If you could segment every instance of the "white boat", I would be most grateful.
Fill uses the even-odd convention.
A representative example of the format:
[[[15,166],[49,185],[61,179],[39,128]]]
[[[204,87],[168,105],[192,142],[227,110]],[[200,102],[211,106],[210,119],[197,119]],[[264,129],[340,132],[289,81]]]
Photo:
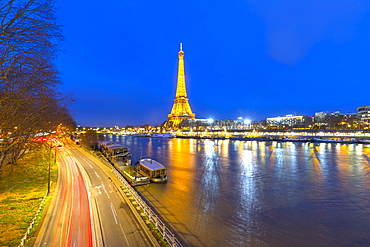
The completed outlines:
[[[291,138],[293,139],[289,138],[275,138],[272,140],[280,142],[308,142],[311,140],[304,138]]]
[[[171,133],[153,133],[152,132],[151,137],[156,138],[172,138],[175,136]]]
[[[149,133],[136,133],[134,134],[133,135],[133,136],[140,137],[149,137],[152,135]]]
[[[137,173],[141,174],[140,175],[148,177],[152,182],[163,183],[163,182],[167,182],[167,170],[162,164],[155,160],[148,158],[141,158],[135,168]]]
[[[326,139],[314,138],[313,137],[312,142],[321,143],[342,143],[351,144],[355,142],[355,139],[342,139],[338,140],[332,139]]]
[[[363,140],[357,140],[354,142],[361,144],[370,144],[370,140],[366,140],[362,139]]]

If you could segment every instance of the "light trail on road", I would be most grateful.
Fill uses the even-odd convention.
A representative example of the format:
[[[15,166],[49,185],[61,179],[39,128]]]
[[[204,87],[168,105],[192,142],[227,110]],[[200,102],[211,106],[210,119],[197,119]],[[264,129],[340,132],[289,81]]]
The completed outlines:
[[[119,180],[111,177],[111,171],[90,155],[72,145],[59,150],[59,177],[58,188],[55,193],[50,209],[45,222],[41,228],[35,246],[88,246],[127,246],[131,247],[152,246],[159,246],[155,239],[149,231],[143,229],[144,223],[139,223],[136,217],[131,210],[130,207],[122,196],[119,185]]]
[[[88,190],[87,180],[78,161],[71,155],[69,151],[64,148],[59,148],[59,168],[60,173],[59,178],[59,183],[52,211],[52,215],[50,219],[47,223],[46,227],[43,233],[43,237],[38,246],[94,246],[93,238],[92,223],[90,200],[90,196]]]
[[[119,191],[120,190],[119,185],[120,183],[117,179],[118,185],[114,183],[115,178],[109,176],[114,176],[108,168],[99,161],[87,154],[83,151],[75,146],[71,146],[69,150],[76,160],[77,159],[88,175],[91,182],[91,187],[90,191],[92,204],[96,204],[97,210],[96,217],[99,219],[100,231],[97,235],[101,234],[103,246],[127,246],[131,247],[152,246],[159,246],[154,239],[150,240],[148,236],[149,232],[147,234],[135,217],[129,206],[122,196]]]

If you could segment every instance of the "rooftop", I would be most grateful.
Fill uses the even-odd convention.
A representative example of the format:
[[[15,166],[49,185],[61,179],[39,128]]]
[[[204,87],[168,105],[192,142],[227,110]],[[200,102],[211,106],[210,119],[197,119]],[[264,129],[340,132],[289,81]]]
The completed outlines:
[[[162,164],[157,161],[147,158],[143,159],[142,160],[141,158],[140,163],[143,165],[152,170],[161,169],[166,169]]]

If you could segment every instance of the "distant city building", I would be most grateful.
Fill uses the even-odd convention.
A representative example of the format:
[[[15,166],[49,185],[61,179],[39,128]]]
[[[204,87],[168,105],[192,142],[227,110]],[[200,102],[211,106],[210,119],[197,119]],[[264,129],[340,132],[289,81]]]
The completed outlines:
[[[178,128],[182,130],[197,131],[197,130],[201,131],[207,129],[212,124],[213,120],[211,121],[208,119],[185,119],[179,124]]]
[[[342,111],[334,111],[329,114],[332,116],[339,116],[344,115],[340,112]]]
[[[358,114],[356,113],[344,113],[343,116],[342,123],[345,128],[357,128],[358,126]]]
[[[208,130],[212,131],[219,130],[240,130],[251,129],[252,125],[251,121],[244,121],[240,119],[236,120],[224,120],[204,119],[185,119],[180,123],[179,128],[183,130],[196,131],[201,131]]]
[[[338,121],[339,119],[339,118],[343,117],[343,114],[339,111],[331,111],[333,112],[326,111],[322,111],[324,112],[319,112],[315,113],[315,117],[314,122],[318,125],[325,125],[329,122]]]
[[[358,117],[361,123],[362,122],[369,122],[370,120],[370,105],[365,105],[367,106],[361,106],[357,108],[357,111]]]
[[[334,111],[330,112],[328,111],[325,111],[321,112],[315,113],[315,119],[318,120],[322,120],[328,117],[333,116],[339,116],[344,115],[340,112],[342,111]]]
[[[286,117],[279,117],[267,118],[266,121],[269,126],[279,126],[283,125],[292,126],[297,126],[302,124],[303,122],[304,116],[300,116],[293,114],[289,115],[284,116]]]
[[[321,112],[315,113],[314,128],[325,129],[340,129],[355,128],[359,126],[357,126],[358,120],[358,118],[356,113],[343,113],[340,111],[334,111],[330,112],[328,111],[325,111]]]
[[[325,111],[321,112],[315,113],[315,121],[320,121],[324,119],[331,114],[330,113],[329,111]]]

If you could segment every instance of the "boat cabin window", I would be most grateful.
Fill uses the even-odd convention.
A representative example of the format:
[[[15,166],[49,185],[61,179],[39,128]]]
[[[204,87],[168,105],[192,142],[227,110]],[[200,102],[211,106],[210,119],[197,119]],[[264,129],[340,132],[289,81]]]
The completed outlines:
[[[166,170],[164,169],[156,169],[158,170],[154,170],[152,176],[154,178],[162,177],[166,175]]]

